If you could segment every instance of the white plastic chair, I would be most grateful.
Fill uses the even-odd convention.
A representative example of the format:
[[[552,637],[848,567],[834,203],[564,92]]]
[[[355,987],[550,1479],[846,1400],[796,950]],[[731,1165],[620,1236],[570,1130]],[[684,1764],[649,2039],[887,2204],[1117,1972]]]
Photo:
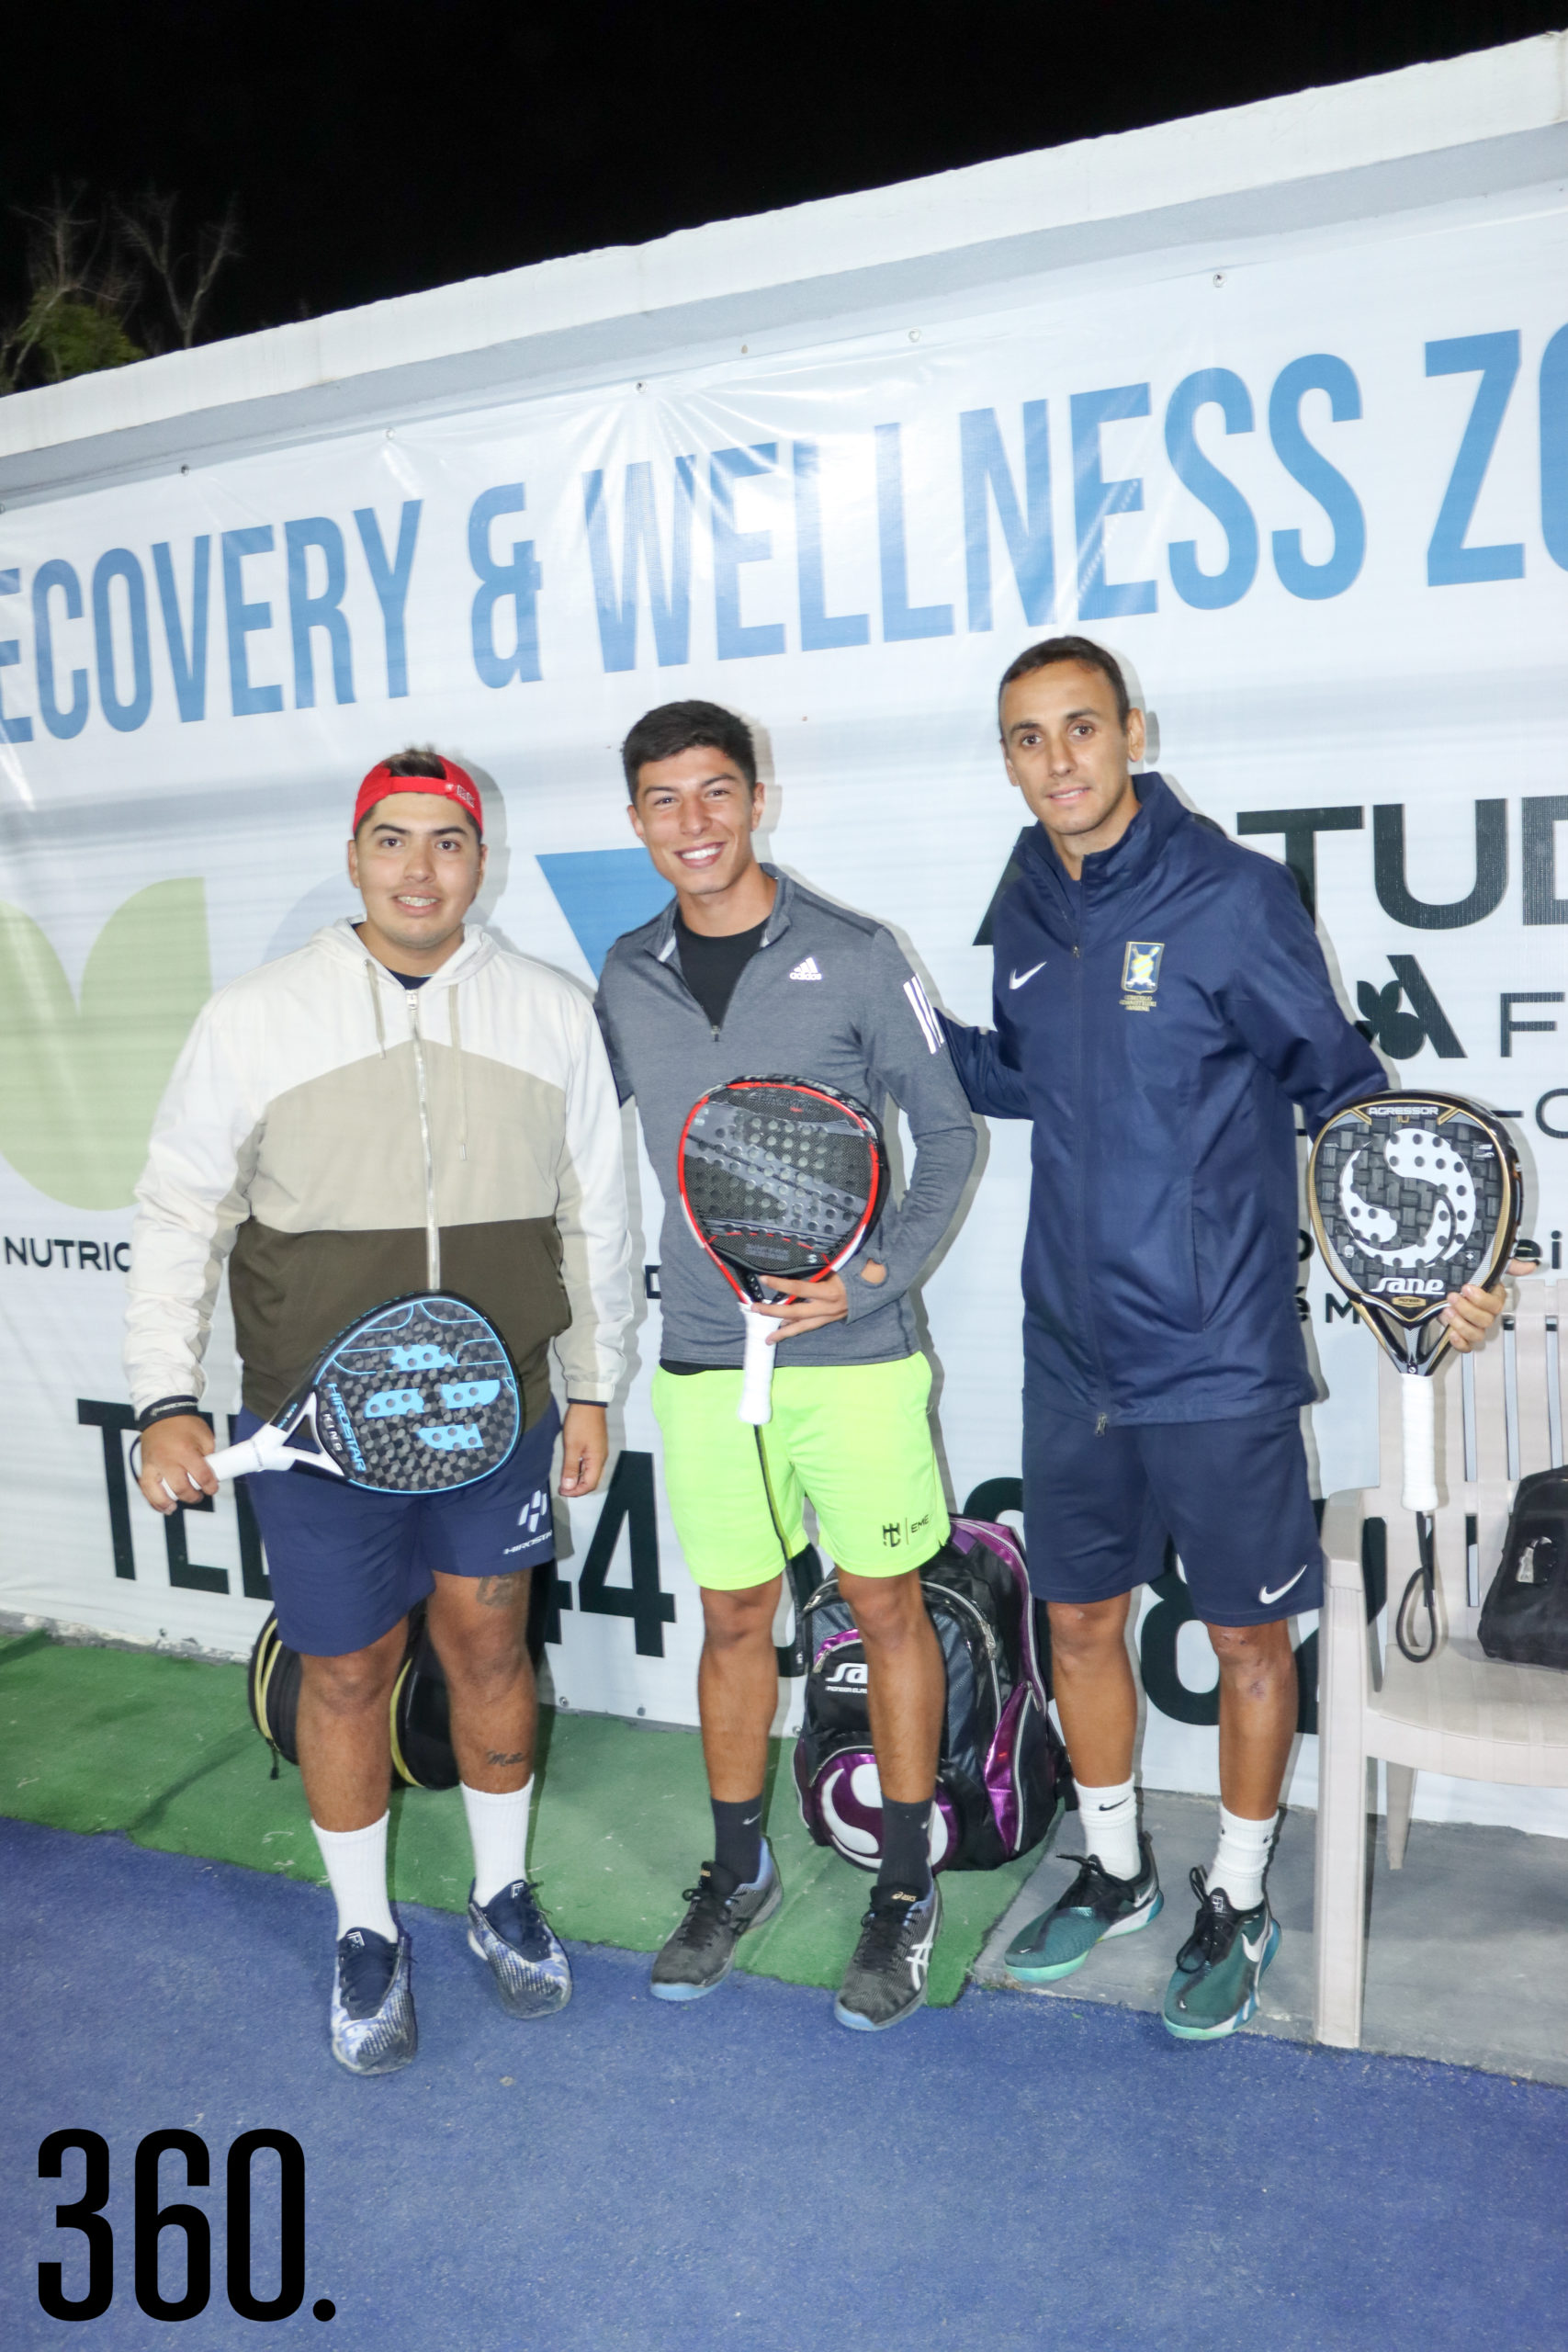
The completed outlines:
[[[1479,1352],[1446,1361],[1436,1375],[1439,1509],[1437,1522],[1439,1647],[1426,1664],[1409,1663],[1393,1639],[1393,1614],[1418,1558],[1415,1518],[1401,1507],[1400,1377],[1380,1350],[1379,1401],[1382,1483],[1375,1491],[1336,1494],[1325,1510],[1325,1590],[1320,1634],[1319,1781],[1314,1918],[1314,2031],[1317,2041],[1352,2049],[1360,2043],[1365,1960],[1370,1759],[1387,1763],[1387,1849],[1390,1868],[1402,1869],[1417,1770],[1495,1783],[1568,1788],[1568,1672],[1488,1660],[1475,1638],[1481,1603],[1497,1566],[1517,1479],[1564,1461],[1558,1281],[1535,1275],[1517,1284],[1517,1300]],[[1363,1527],[1380,1518],[1386,1527],[1388,1631],[1380,1668],[1362,1583]],[[1416,1638],[1425,1638],[1425,1614],[1417,1608]]]

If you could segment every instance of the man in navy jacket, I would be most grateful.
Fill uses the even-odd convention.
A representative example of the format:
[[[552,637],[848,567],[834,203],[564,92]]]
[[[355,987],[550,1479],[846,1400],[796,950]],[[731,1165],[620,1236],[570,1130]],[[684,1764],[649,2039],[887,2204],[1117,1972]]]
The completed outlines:
[[[1133,777],[1145,734],[1114,658],[1086,639],[1064,636],[1029,649],[1002,679],[999,718],[1007,772],[1035,816],[993,911],[995,1032],[945,1022],[956,1068],[976,1110],[1033,1121],[1032,1190],[1025,1254],[1024,1506],[1032,1577],[1049,1605],[1057,1701],[1077,1783],[1088,1859],[1064,1896],[1014,1941],[1006,1964],[1023,1982],[1053,1982],[1080,1966],[1099,1939],[1145,1927],[1162,1905],[1153,1849],[1137,1826],[1133,1765],[1137,1704],[1125,1634],[1132,1591],[1160,1572],[1170,1537],[1219,1660],[1221,1830],[1214,1863],[1191,1874],[1201,1907],[1165,1996],[1165,2022],[1181,2038],[1219,2038],[1247,2022],[1280,1938],[1263,1883],[1298,1707],[1289,1617],[1321,1606],[1323,1578],[1299,1416],[1313,1394],[1296,1301],[1298,1203],[1294,1108],[1313,1133],[1342,1103],[1385,1086],[1382,1066],[1338,1006],[1313,927],[1286,867],[1234,843],[1151,774]],[[1482,1339],[1504,1295],[1471,1289],[1446,1310],[1461,1350]]]

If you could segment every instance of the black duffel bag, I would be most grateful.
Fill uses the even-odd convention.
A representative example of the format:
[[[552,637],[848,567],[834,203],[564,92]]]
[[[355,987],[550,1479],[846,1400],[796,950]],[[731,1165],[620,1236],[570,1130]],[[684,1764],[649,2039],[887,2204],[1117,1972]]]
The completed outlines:
[[[405,1786],[445,1790],[457,1785],[461,1775],[450,1738],[448,1693],[442,1667],[426,1626],[426,1606],[422,1600],[409,1612],[407,1645],[389,1701],[391,1752],[395,1780]],[[249,1664],[247,1688],[252,1722],[274,1751],[274,1778],[278,1756],[298,1765],[297,1721],[301,1673],[299,1655],[281,1640],[275,1614],[269,1614],[255,1641]],[[539,1664],[553,1594],[555,1563],[547,1561],[532,1571],[527,1644],[536,1669]]]
[[[1502,1660],[1568,1669],[1568,1470],[1559,1466],[1520,1480],[1506,1537],[1502,1561],[1483,1605],[1477,1636],[1486,1656]]]

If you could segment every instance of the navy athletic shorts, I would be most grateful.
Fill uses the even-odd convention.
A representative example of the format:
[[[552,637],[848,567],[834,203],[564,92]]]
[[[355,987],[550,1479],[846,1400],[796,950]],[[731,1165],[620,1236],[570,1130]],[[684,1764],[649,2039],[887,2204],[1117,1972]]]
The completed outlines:
[[[377,1493],[319,1474],[258,1473],[248,1478],[248,1489],[265,1543],[279,1634],[288,1645],[308,1656],[335,1657],[368,1647],[434,1589],[434,1572],[472,1578],[507,1575],[553,1558],[555,1544],[548,1473],[561,1419],[553,1401],[545,1415],[523,1434],[509,1460],[485,1478],[442,1493],[411,1497]],[[236,1438],[249,1437],[261,1424],[247,1409],[236,1419]]]
[[[1322,1559],[1297,1411],[1201,1422],[1109,1425],[1097,1436],[1093,1423],[1056,1412],[1025,1394],[1023,1495],[1029,1571],[1033,1590],[1047,1601],[1088,1603],[1119,1596],[1161,1574],[1168,1538],[1176,1545],[1198,1619],[1213,1624],[1238,1626],[1273,1622],[1322,1607]]]

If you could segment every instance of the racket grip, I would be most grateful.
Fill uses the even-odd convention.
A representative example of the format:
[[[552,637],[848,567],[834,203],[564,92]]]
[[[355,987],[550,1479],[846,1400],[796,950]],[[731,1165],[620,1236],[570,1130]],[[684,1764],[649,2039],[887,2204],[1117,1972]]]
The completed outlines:
[[[1436,1447],[1435,1384],[1432,1377],[1408,1374],[1401,1375],[1403,1477],[1402,1503],[1404,1509],[1420,1513],[1434,1514],[1439,1506],[1436,1477]]]
[[[774,1319],[748,1307],[741,1307],[746,1331],[741,1396],[738,1408],[738,1419],[754,1426],[767,1425],[771,1419],[771,1384],[774,1362],[773,1349],[768,1335],[775,1328]]]
[[[280,1431],[266,1424],[250,1439],[215,1451],[207,1457],[207,1465],[220,1480],[267,1470],[287,1469],[297,1457],[287,1445]]]

